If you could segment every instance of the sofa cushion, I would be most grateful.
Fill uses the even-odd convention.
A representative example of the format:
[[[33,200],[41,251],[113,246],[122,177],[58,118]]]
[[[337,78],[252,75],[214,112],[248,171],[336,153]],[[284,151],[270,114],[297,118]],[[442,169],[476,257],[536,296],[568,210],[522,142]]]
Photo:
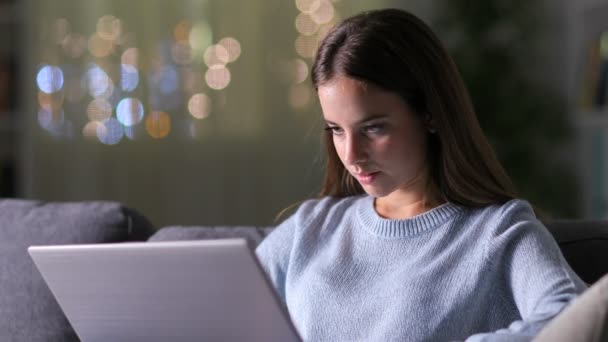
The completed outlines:
[[[191,240],[219,239],[228,238],[246,238],[253,246],[257,246],[263,239],[274,227],[235,226],[169,226],[161,229],[151,236],[148,241],[168,241]]]
[[[77,341],[78,339],[32,261],[27,252],[27,246],[39,245],[113,242],[145,240],[153,233],[153,228],[149,221],[134,211],[114,202],[44,202],[38,201],[5,199],[0,201],[0,341]]]

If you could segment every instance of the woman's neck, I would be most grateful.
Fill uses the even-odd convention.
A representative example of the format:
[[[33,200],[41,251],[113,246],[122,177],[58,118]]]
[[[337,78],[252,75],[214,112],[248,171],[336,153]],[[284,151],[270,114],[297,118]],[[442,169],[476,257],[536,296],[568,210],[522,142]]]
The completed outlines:
[[[410,191],[406,192],[396,191],[384,197],[375,198],[374,203],[374,207],[376,211],[381,217],[389,219],[407,219],[423,213],[445,203],[436,187],[430,185],[419,191]]]

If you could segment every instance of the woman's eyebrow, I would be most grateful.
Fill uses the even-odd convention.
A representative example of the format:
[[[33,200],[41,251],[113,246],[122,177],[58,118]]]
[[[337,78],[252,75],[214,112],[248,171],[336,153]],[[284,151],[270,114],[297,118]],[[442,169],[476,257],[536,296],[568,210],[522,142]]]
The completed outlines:
[[[360,125],[371,121],[382,119],[388,117],[388,115],[384,114],[376,114],[367,117],[357,122],[356,124]],[[325,120],[325,123],[329,125],[338,125],[333,122],[328,120]]]

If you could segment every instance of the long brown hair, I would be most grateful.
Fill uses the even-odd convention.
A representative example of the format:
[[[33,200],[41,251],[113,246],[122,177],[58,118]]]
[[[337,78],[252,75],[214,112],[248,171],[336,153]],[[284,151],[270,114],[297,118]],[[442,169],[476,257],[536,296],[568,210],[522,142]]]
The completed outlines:
[[[512,183],[482,131],[477,119],[467,90],[455,64],[437,37],[425,23],[410,13],[395,8],[364,12],[347,19],[330,31],[319,46],[311,72],[311,77],[315,89],[338,76],[344,76],[363,81],[400,95],[415,113],[423,118],[430,117],[434,132],[428,132],[428,156],[431,185],[438,190],[444,200],[463,205],[476,207],[505,202],[517,196]],[[327,132],[323,138],[327,155],[325,175],[320,195],[325,196],[345,197],[364,193],[363,189],[344,167],[336,153],[331,134]]]

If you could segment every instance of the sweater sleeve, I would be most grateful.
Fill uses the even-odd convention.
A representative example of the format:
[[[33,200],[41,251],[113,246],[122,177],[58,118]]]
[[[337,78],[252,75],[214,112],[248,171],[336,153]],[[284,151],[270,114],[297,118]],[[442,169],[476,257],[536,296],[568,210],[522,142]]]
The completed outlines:
[[[468,338],[466,342],[489,341],[530,341],[553,318],[559,314],[569,302],[586,289],[584,282],[578,277],[566,262],[556,242],[550,233],[536,217],[528,202],[514,199],[503,206],[496,226],[488,238],[485,256],[497,277],[495,286],[504,286],[512,296],[509,300],[514,302],[520,314],[521,319],[513,322],[507,327],[493,332],[476,334]]]
[[[296,214],[294,214],[278,225],[256,248],[256,255],[282,302],[286,303],[285,289],[286,275],[293,246],[294,234],[296,227]]]

